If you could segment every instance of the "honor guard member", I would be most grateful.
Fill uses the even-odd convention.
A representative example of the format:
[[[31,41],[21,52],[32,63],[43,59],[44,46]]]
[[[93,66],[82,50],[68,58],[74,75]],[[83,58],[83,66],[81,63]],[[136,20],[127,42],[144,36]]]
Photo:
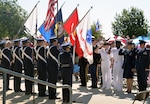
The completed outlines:
[[[30,46],[30,42],[28,38],[23,40],[22,41],[23,46],[22,53],[22,57],[24,65],[24,69],[25,75],[32,77],[34,77],[34,71],[33,56],[33,50]],[[33,82],[25,79],[25,93],[26,95],[33,94],[32,91]]]
[[[131,93],[133,82],[133,78],[135,66],[135,52],[133,48],[132,50],[132,42],[127,42],[126,49],[120,49],[119,54],[120,55],[124,55],[124,61],[122,66],[123,70],[123,78],[126,78],[127,90],[126,92],[129,93]]]
[[[65,43],[61,45],[63,49],[63,52],[59,54],[59,60],[60,66],[62,77],[63,82],[62,82],[64,86],[66,84],[72,86],[72,81],[73,67],[72,56],[70,52],[71,52],[71,48],[70,43]],[[70,98],[69,100],[69,90],[67,89],[63,89],[63,102],[65,103],[69,102]],[[70,96],[72,96],[71,94]]]
[[[92,63],[89,67],[91,75],[92,81],[92,85],[89,87],[93,88],[97,88],[98,76],[98,74],[97,65],[100,59],[100,54],[96,53],[95,51],[97,48],[97,44],[96,46],[97,41],[96,41],[94,36],[92,36],[93,52],[93,65]]]
[[[51,83],[56,85],[57,80],[58,76],[58,54],[60,53],[58,49],[58,41],[56,36],[52,37],[50,39],[50,47],[47,52],[47,62],[48,66],[47,71],[48,69],[48,81]],[[49,87],[48,86],[49,95],[49,99],[58,99],[56,96],[56,89]]]
[[[1,63],[1,67],[5,68],[9,70],[11,70],[12,57],[12,53],[10,49],[11,45],[11,41],[7,40],[4,45],[4,46],[1,51],[1,58],[2,56]],[[9,87],[9,80],[10,76],[11,75],[7,74],[7,79],[6,86],[6,90],[11,90]]]
[[[37,40],[37,46],[35,48],[35,53],[37,64],[38,78],[39,79],[45,81],[46,81],[47,77],[47,72],[46,74],[47,70],[47,66],[46,55],[46,50],[44,46],[44,39],[39,38],[35,39]],[[45,94],[46,90],[46,86],[44,85],[38,84],[38,86],[39,96],[41,97],[48,96]]]
[[[138,83],[139,91],[143,91],[146,90],[147,86],[147,80],[148,72],[145,70],[149,69],[149,66],[150,62],[149,64],[150,56],[149,49],[148,51],[145,47],[145,44],[146,42],[142,40],[140,40],[140,48],[136,50],[136,63],[137,77]]]
[[[123,56],[119,55],[119,52],[121,48],[120,49],[121,45],[121,41],[120,40],[116,40],[115,44],[116,42],[116,47],[112,48],[111,51],[113,61],[112,65],[113,63],[113,68],[112,66],[113,70],[113,86],[114,90],[121,91],[123,86],[123,71],[122,67],[123,63]]]
[[[79,59],[80,73],[81,85],[79,86],[86,87],[87,85],[87,73],[85,72],[87,72],[86,68],[88,64],[88,62],[86,58],[82,57]]]
[[[14,49],[12,50],[13,52],[13,69],[15,72],[22,73],[23,63],[21,56],[21,50],[20,43],[20,39],[16,39],[12,42],[14,42]],[[20,89],[21,83],[21,78],[19,77],[14,76],[14,91],[17,92],[22,92],[21,87]]]
[[[2,54],[2,49],[4,48],[5,42],[4,40],[0,42],[0,66],[1,66]]]

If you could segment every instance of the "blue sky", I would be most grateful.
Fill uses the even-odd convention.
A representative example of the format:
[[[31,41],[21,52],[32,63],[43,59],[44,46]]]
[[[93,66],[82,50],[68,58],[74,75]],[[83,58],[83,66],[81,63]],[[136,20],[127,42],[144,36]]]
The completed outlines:
[[[144,11],[145,18],[150,22],[150,0],[58,0],[59,2],[59,8],[65,1],[65,3],[62,9],[63,15],[63,20],[65,21],[69,16],[77,5],[78,4],[79,4],[78,11],[79,15],[79,19],[81,19],[91,6],[93,6],[93,8],[91,11],[91,23],[96,22],[98,18],[102,26],[102,30],[104,34],[109,36],[112,35],[111,24],[114,20],[116,13],[120,14],[123,9],[128,9],[133,6],[138,8]],[[48,4],[49,0],[40,0],[39,4],[38,5],[38,26],[40,26],[46,17],[47,7],[48,9]],[[39,0],[18,0],[18,4],[23,8],[30,13],[34,6]]]

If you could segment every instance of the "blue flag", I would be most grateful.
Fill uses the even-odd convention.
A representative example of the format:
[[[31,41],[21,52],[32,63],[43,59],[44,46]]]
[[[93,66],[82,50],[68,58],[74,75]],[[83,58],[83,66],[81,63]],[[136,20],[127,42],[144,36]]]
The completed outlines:
[[[97,20],[96,27],[95,29],[97,29],[94,31],[98,32],[100,27],[99,20]]]
[[[59,27],[61,29],[60,23],[61,25],[63,22],[62,13],[61,8],[57,13],[54,19],[54,23],[51,28],[47,31],[45,29],[44,22],[39,29],[39,31],[46,40],[48,42],[50,42],[50,37],[54,36],[55,34],[58,38],[58,42],[61,44],[63,42],[64,38],[63,33],[62,35],[60,31],[59,33]]]

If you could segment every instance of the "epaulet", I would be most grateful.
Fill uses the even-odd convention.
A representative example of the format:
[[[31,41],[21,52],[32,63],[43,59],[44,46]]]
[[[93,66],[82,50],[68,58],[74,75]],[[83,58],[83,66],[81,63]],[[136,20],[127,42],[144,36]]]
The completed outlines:
[[[150,51],[150,48],[146,48],[146,50]]]

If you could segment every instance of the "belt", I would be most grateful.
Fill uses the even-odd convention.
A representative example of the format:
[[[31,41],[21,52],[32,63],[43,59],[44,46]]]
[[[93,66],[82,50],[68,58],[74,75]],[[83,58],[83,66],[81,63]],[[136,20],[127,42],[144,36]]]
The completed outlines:
[[[66,67],[70,67],[70,65],[68,64],[61,64],[62,69],[63,68]]]

